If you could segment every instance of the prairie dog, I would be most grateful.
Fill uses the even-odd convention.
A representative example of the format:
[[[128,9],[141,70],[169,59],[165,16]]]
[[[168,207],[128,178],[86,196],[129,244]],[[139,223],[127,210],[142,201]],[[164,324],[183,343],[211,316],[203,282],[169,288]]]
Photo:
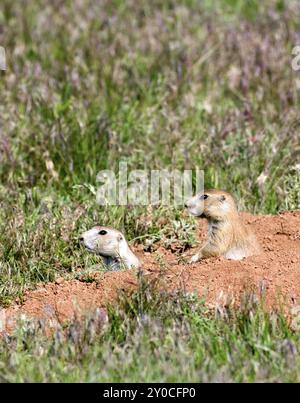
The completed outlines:
[[[88,250],[102,256],[107,267],[111,270],[118,270],[121,266],[122,262],[126,269],[127,268],[138,268],[140,265],[140,261],[131,250],[123,234],[119,231],[112,228],[101,226],[95,226],[81,235],[80,240]]]
[[[228,192],[215,189],[210,189],[189,199],[185,205],[191,215],[207,218],[209,226],[207,239],[204,244],[196,254],[191,258],[190,263],[194,263],[204,258],[219,256],[223,256],[228,259],[239,260],[245,257],[259,253],[260,249],[259,245],[253,233],[245,226],[240,217],[234,199]]]

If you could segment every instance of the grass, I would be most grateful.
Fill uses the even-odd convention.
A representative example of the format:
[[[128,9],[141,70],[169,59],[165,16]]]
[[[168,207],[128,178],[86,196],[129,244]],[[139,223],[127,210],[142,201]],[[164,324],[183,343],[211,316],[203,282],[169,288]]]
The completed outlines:
[[[96,203],[97,173],[104,168],[118,170],[119,160],[126,160],[130,169],[191,169],[198,167],[205,171],[205,186],[223,188],[233,193],[239,201],[239,208],[256,213],[276,213],[282,210],[294,210],[300,207],[299,74],[291,69],[291,49],[299,43],[299,9],[295,2],[280,0],[257,1],[227,0],[213,2],[188,0],[122,1],[27,1],[14,2],[2,0],[0,6],[0,45],[6,48],[7,70],[0,73],[0,240],[0,306],[6,306],[38,282],[48,282],[59,276],[76,276],[77,271],[91,266],[97,259],[78,248],[77,240],[79,233],[97,223],[108,224],[125,231],[129,240],[141,242],[150,251],[160,239],[168,248],[175,244],[178,251],[183,250],[193,243],[193,220],[185,217],[179,208],[160,206],[146,210],[141,207],[101,207]]]
[[[100,311],[82,321],[77,320],[63,327],[59,326],[51,338],[45,336],[43,324],[37,325],[23,322],[14,335],[0,341],[0,358],[1,380],[7,382],[271,382],[299,382],[299,360],[298,351],[300,344],[299,333],[292,332],[285,319],[279,314],[268,315],[248,296],[238,310],[220,308],[215,311],[208,310],[195,296],[179,293],[158,293],[155,289],[141,281],[139,290],[129,297],[122,296],[117,306],[109,308],[107,323],[104,313]]]
[[[130,169],[192,169],[198,167],[205,171],[205,186],[223,188],[233,193],[239,201],[240,208],[254,212],[271,213],[299,208],[299,102],[298,89],[299,74],[291,69],[291,51],[297,40],[299,9],[289,2],[277,1],[258,2],[220,1],[213,7],[210,2],[184,1],[156,1],[151,6],[145,1],[136,2],[104,1],[96,3],[90,1],[66,2],[58,8],[56,2],[24,1],[22,7],[5,0],[0,4],[0,20],[5,28],[0,33],[0,43],[7,49],[7,70],[1,74],[0,188],[0,305],[8,304],[32,284],[53,279],[55,274],[63,275],[90,264],[90,259],[78,251],[76,240],[80,232],[96,223],[108,224],[124,230],[130,240],[137,239],[152,245],[155,240],[180,239],[183,248],[192,242],[186,231],[178,235],[177,228],[192,227],[192,220],[182,218],[179,208],[159,206],[151,211],[145,225],[145,209],[134,207],[101,207],[96,204],[97,172],[109,168],[117,172],[120,160],[126,160]],[[165,232],[157,223],[160,217],[167,217],[169,230]]]

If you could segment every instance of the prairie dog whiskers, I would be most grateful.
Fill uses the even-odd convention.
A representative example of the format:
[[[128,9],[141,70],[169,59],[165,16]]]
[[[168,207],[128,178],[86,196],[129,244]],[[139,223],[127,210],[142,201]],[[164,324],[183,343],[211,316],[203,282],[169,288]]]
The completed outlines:
[[[86,249],[99,255],[103,258],[105,265],[111,270],[116,270],[120,269],[122,265],[127,269],[140,267],[140,261],[131,250],[123,234],[119,231],[112,228],[101,226],[96,226],[80,235],[80,241],[85,245]]]
[[[228,259],[239,260],[245,257],[257,254],[261,251],[255,236],[244,224],[239,214],[233,197],[227,192],[215,189],[210,189],[189,199],[185,205],[191,215],[206,218],[209,226],[207,239],[204,244],[195,255],[191,258],[190,263],[193,263],[205,258],[217,256],[223,256]]]

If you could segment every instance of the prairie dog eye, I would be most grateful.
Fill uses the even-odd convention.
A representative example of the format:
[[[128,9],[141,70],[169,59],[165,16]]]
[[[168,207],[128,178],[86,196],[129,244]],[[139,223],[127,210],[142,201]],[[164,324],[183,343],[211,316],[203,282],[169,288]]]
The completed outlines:
[[[101,235],[106,235],[107,233],[107,231],[105,230],[101,230],[101,232],[100,230],[98,234]]]
[[[201,195],[200,199],[203,199],[204,200],[208,198],[208,195],[206,194],[202,195]]]

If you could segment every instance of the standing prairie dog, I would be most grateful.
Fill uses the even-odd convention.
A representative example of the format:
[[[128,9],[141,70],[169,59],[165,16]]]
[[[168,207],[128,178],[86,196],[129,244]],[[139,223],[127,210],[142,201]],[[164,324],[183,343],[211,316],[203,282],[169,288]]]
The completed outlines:
[[[122,264],[123,264],[125,268],[138,268],[140,265],[140,261],[131,250],[123,234],[119,231],[112,228],[101,226],[96,226],[81,235],[80,240],[88,250],[102,256],[106,265],[110,270],[119,270]]]
[[[204,258],[219,256],[223,256],[228,259],[239,260],[245,257],[259,253],[260,248],[255,236],[243,223],[237,209],[236,204],[233,198],[228,192],[215,189],[210,189],[189,199],[185,205],[191,215],[207,218],[209,227],[207,239],[204,244],[196,254],[191,258],[190,263],[194,263]]]

